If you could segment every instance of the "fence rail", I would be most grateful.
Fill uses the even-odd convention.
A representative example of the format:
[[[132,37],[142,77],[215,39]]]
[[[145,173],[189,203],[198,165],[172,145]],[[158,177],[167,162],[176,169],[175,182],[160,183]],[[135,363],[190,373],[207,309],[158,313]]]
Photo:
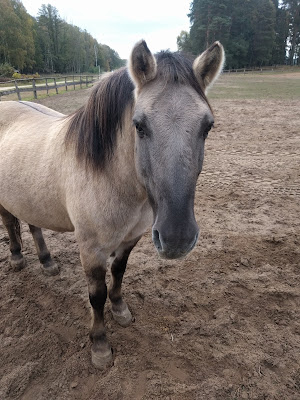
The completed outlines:
[[[279,71],[284,71],[284,69],[282,66],[281,68],[277,66],[271,67],[273,66],[269,66],[267,67],[248,68],[247,68],[225,70],[223,70],[223,73],[243,73],[245,74],[251,72],[262,72]]]
[[[83,85],[87,86],[99,79],[99,75],[68,75],[62,77],[32,78],[11,80],[0,84],[0,101],[2,96],[4,96],[16,93],[20,101],[21,99],[21,93],[26,92],[33,92],[34,98],[37,99],[37,91],[46,91],[48,96],[50,90],[55,89],[57,95],[58,93],[58,89],[62,87],[67,91],[69,87],[73,86],[74,91],[76,87],[79,84],[81,89]],[[45,84],[41,83],[37,83],[40,81],[45,81]],[[31,82],[32,83],[25,84],[25,82]],[[22,86],[22,82],[24,83]],[[1,85],[5,85],[4,87]]]

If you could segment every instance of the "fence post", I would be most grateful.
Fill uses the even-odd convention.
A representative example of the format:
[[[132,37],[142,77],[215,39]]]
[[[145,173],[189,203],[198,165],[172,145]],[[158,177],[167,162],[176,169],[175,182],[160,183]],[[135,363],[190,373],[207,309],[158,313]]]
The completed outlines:
[[[15,83],[16,91],[16,92],[18,96],[18,100],[21,101],[21,97],[19,89],[17,83],[16,79],[14,82]]]
[[[73,81],[74,91],[75,89],[75,78],[73,74]]]
[[[36,88],[35,79],[32,79],[32,83],[33,87],[34,98],[37,99],[37,92]]]
[[[68,90],[67,81],[67,77],[65,77],[65,90],[67,91]]]
[[[88,87],[88,76],[86,76],[86,87]]]
[[[48,78],[46,78],[46,87],[47,95],[49,95],[48,81]]]
[[[56,78],[52,78],[54,79],[54,83],[56,91],[56,94],[58,94],[58,90],[56,80]]]

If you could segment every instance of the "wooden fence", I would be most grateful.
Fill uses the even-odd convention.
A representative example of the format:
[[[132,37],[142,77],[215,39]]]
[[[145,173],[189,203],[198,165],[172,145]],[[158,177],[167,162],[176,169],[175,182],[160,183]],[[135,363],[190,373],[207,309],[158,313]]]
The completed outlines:
[[[6,82],[0,83],[0,101],[2,96],[11,95],[9,94],[17,93],[18,99],[21,100],[21,93],[26,92],[33,92],[34,99],[37,99],[37,91],[46,91],[48,96],[50,90],[55,89],[57,95],[59,87],[64,87],[67,92],[68,87],[73,87],[73,91],[79,84],[81,89],[84,84],[87,87],[94,82],[99,79],[99,75],[67,75],[69,76],[58,77],[36,78],[18,79]],[[39,81],[43,81],[43,83],[38,83]]]
[[[279,66],[268,66],[266,67],[247,68],[237,69],[223,70],[223,73],[243,73],[245,74],[251,72],[251,73],[256,72],[265,72],[280,71],[284,71],[284,68]]]

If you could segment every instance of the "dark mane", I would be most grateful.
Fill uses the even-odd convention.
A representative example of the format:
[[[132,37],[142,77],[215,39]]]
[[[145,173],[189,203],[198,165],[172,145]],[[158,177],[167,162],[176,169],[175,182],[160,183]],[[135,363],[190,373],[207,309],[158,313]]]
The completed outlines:
[[[101,80],[93,89],[90,97],[86,105],[80,108],[71,118],[66,135],[65,140],[66,145],[72,144],[75,145],[75,149],[78,160],[84,162],[94,169],[103,169],[112,155],[116,143],[118,130],[122,130],[124,113],[128,105],[133,104],[134,99],[133,94],[134,86],[129,76],[126,68],[122,68]]]
[[[128,106],[133,106],[134,100],[134,86],[129,76],[127,68],[123,67],[102,80],[93,88],[92,93],[86,105],[82,107],[72,115],[70,121],[65,138],[65,144],[74,146],[76,154],[78,160],[84,162],[89,167],[95,170],[102,170],[111,158],[116,144],[118,131],[122,131],[124,112]],[[162,51],[156,55],[158,77],[162,79],[165,83],[178,83],[192,86],[205,102],[209,105],[208,101],[200,85],[194,75],[192,65],[192,60],[180,53],[173,53],[169,51]]]

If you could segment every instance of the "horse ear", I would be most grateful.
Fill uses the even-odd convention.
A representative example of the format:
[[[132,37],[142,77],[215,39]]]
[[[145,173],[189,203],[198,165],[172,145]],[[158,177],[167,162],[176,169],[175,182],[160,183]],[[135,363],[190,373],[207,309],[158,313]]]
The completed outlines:
[[[196,58],[193,64],[193,70],[196,77],[201,86],[204,87],[206,93],[208,89],[214,82],[218,77],[222,71],[225,60],[225,56],[224,49],[220,42],[217,41],[212,45],[209,48]]]
[[[141,40],[135,45],[132,51],[131,55],[129,59],[129,63],[128,67],[130,75],[133,81],[137,88],[141,88],[144,84],[152,80],[156,77],[157,69],[157,65],[155,59],[144,40]]]

